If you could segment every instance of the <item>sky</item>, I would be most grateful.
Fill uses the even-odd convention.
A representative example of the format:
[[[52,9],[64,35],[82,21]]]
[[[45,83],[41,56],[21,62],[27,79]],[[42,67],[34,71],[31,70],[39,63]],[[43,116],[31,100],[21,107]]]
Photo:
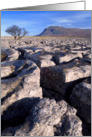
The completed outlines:
[[[7,29],[7,28],[13,26],[11,25],[16,25],[22,28],[24,28],[29,32],[28,35],[30,36],[34,36],[39,34],[46,28],[50,26],[59,26],[67,28],[76,28],[87,29],[91,29],[91,11],[1,11],[1,36],[10,36],[9,34],[4,31]]]

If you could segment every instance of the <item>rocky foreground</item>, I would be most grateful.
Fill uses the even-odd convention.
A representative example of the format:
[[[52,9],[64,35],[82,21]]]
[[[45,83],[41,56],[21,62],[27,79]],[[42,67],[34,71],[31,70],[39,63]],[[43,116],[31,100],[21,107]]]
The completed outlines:
[[[42,38],[33,37],[31,38],[24,38],[19,41],[15,41],[11,39],[2,39],[1,42],[1,115],[2,113],[1,120],[1,124],[2,136],[80,136],[91,135],[91,44],[90,39],[70,39],[48,38]]]

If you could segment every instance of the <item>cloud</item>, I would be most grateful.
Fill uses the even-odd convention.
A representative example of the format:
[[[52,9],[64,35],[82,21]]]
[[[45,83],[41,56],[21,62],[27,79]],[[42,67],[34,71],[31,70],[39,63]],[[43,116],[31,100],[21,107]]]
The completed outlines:
[[[78,12],[75,14],[68,16],[70,15],[63,17],[59,17],[51,18],[51,20],[55,23],[59,24],[66,23],[70,25],[71,26],[73,26],[74,23],[87,22],[88,19],[92,20],[91,19],[91,12],[87,12],[83,11],[84,12]]]
[[[22,28],[24,27],[27,31],[29,31],[32,36],[32,34],[34,35],[39,34],[43,29],[48,27],[51,26],[58,26],[73,28],[91,28],[91,12],[89,11],[32,11],[28,12],[30,11],[27,11],[23,12],[7,12],[7,15],[6,12],[3,13],[1,17],[2,17],[1,20],[1,34],[6,35],[5,30],[6,28],[11,26],[13,25],[17,25]]]
[[[87,12],[83,11],[85,12],[80,12],[80,14],[75,15],[74,18],[81,19],[81,20],[84,19],[91,17],[91,12]]]

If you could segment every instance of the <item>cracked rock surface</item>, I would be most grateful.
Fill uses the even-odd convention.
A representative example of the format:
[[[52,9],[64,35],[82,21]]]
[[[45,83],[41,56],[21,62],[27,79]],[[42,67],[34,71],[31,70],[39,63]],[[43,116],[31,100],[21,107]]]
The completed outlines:
[[[28,37],[15,41],[12,39],[1,38],[1,43],[1,135],[4,136],[91,136],[91,39],[81,38],[62,38],[64,39],[58,38],[49,38]]]

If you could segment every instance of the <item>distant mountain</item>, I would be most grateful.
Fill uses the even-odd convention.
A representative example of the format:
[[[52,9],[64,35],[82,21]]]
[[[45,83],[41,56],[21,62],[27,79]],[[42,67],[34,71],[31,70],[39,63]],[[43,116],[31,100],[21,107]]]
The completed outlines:
[[[54,37],[60,36],[58,37],[76,37],[87,38],[91,38],[91,29],[86,29],[72,28],[66,28],[58,26],[51,26],[49,27],[44,29],[42,33],[37,36],[53,36],[51,37],[55,36]]]

